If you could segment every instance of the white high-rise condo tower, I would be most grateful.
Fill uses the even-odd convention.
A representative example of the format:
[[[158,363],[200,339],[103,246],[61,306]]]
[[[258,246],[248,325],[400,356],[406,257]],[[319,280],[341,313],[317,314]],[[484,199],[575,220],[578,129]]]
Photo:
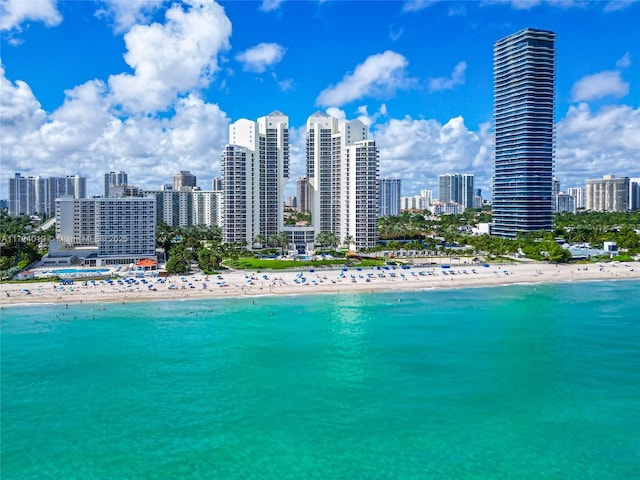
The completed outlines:
[[[375,246],[378,240],[377,225],[379,206],[379,155],[374,141],[369,139],[367,126],[359,120],[341,121],[322,112],[317,112],[307,119],[307,175],[311,188],[312,221],[316,233],[334,233],[342,244],[349,243],[349,247],[358,249]]]
[[[222,184],[224,195],[223,226],[223,242],[228,243],[245,243],[251,248],[257,236],[261,235],[266,240],[282,231],[284,223],[284,210],[283,206],[284,188],[289,175],[289,144],[288,117],[277,110],[268,115],[260,118],[255,122],[242,118],[229,126],[229,143],[225,148],[222,155]]]
[[[494,226],[491,233],[505,237],[514,237],[520,232],[552,229],[552,186],[554,163],[554,134],[555,72],[556,67],[555,32],[527,28],[500,40],[494,46],[494,114],[495,136],[493,197],[493,212]]]

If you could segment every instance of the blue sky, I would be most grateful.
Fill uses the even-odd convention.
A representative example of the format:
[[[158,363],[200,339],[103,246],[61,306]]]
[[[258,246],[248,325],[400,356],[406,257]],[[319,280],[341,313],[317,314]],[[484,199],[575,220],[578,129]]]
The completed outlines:
[[[153,189],[169,181],[176,170],[192,170],[202,188],[210,188],[210,178],[220,175],[220,154],[228,139],[228,124],[241,118],[255,119],[278,109],[289,116],[292,141],[291,176],[287,192],[293,193],[296,177],[305,173],[304,138],[306,118],[319,109],[346,119],[362,118],[368,125],[380,149],[380,176],[403,179],[403,195],[414,195],[424,188],[433,188],[437,197],[437,176],[443,173],[473,173],[485,197],[490,197],[492,163],[493,43],[503,37],[528,26],[557,32],[556,174],[563,189],[606,174],[640,178],[640,3],[634,1],[521,0],[503,1],[277,1],[212,1],[106,0],[102,1],[0,0],[1,63],[0,90],[1,144],[0,197],[7,197],[7,180],[15,171],[27,175],[87,175],[90,194],[101,194],[103,172],[125,169],[131,183]]]

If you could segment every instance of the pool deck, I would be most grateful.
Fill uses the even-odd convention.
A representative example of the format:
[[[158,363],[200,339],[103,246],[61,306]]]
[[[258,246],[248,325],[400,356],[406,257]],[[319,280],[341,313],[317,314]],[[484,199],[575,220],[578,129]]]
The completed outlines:
[[[58,277],[62,279],[90,278],[95,277],[107,277],[119,274],[114,268],[102,268],[90,267],[86,268],[78,267],[61,268],[41,267],[37,267],[29,270],[29,273],[33,274],[33,278],[39,279],[43,278]]]

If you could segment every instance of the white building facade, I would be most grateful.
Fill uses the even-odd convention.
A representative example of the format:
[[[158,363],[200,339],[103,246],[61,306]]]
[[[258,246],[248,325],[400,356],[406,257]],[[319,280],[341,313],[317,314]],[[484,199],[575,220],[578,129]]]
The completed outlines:
[[[171,190],[141,191],[141,196],[154,197],[156,205],[156,220],[157,224],[163,223],[172,227],[180,227],[200,225],[211,227],[215,226],[222,227],[223,199],[222,191],[201,190],[197,187],[193,189],[183,188],[179,191]]]
[[[464,212],[465,208],[464,206],[456,202],[434,202],[429,208],[431,212],[435,215],[441,215],[460,214]]]
[[[222,216],[223,242],[228,243],[246,242],[249,249],[258,235],[267,239],[282,231],[284,223],[284,210],[283,206],[284,188],[289,177],[289,156],[290,146],[287,116],[277,110],[268,115],[260,118],[255,122],[242,118],[229,126],[229,143],[225,148],[222,155],[222,184],[224,195],[224,208]]]
[[[156,260],[155,245],[156,222],[154,197],[103,198],[75,199],[71,197],[64,197],[56,200],[56,239],[62,250],[71,251],[80,247],[88,247],[82,254],[84,266],[99,266],[134,263],[142,259]]]
[[[196,190],[191,192],[193,200],[193,210],[192,225],[201,225],[209,227],[217,226],[222,228],[223,208],[223,195],[222,191],[206,191]]]
[[[571,187],[567,189],[567,193],[573,197],[576,209],[584,209],[586,206],[586,189],[583,187]]]
[[[349,248],[358,249],[375,246],[378,240],[377,223],[379,208],[379,155],[375,142],[368,138],[368,127],[359,120],[341,121],[322,112],[317,112],[307,119],[307,176],[310,187],[312,221],[316,235],[320,233],[334,233],[342,245],[348,238]]]
[[[134,263],[142,258],[155,257],[155,238],[156,224],[154,199],[147,197],[127,197],[125,198],[118,198],[96,199],[96,241],[98,248],[98,257],[101,257],[101,265],[112,263]]]
[[[421,190],[419,195],[412,196],[408,197],[400,197],[400,207],[402,211],[413,210],[418,210],[420,211],[428,209],[433,203],[433,192],[430,188]]]

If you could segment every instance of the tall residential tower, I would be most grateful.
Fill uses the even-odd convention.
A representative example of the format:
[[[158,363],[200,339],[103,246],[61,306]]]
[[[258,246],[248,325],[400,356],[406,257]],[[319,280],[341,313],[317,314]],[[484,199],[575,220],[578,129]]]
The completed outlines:
[[[340,244],[349,244],[350,248],[360,249],[375,246],[378,240],[377,225],[379,206],[379,156],[375,141],[368,138],[368,128],[361,120],[341,121],[322,112],[316,112],[307,119],[307,176],[311,189],[312,220],[316,235],[322,233],[332,233],[338,237]]]
[[[500,40],[494,46],[494,107],[495,141],[493,190],[493,234],[505,237],[514,237],[520,232],[552,229],[552,186],[554,163],[554,122],[556,57],[555,44],[556,34],[550,31],[527,28]]]
[[[190,171],[179,171],[173,175],[173,190],[178,191],[188,191],[194,189],[197,185],[197,180],[196,176],[190,173]]]
[[[379,217],[390,216],[398,216],[401,212],[401,179],[386,178],[379,180],[379,197],[380,201],[379,212]]]
[[[108,198],[112,196],[110,192],[112,187],[126,186],[128,183],[128,178],[127,173],[123,171],[117,172],[109,172],[104,174],[104,198]]]
[[[630,209],[629,199],[630,185],[630,181],[629,177],[616,177],[613,175],[605,175],[602,179],[596,180],[586,180],[586,209],[593,211],[606,211],[623,212]]]
[[[8,212],[10,216],[29,215],[43,215],[48,217],[55,214],[55,199],[65,196],[70,196],[77,199],[86,197],[86,178],[77,175],[62,177],[22,177],[20,173],[16,173],[9,181],[9,193]]]
[[[287,116],[276,110],[268,115],[260,118],[255,122],[242,118],[229,126],[229,142],[222,155],[222,184],[224,195],[223,228],[223,242],[228,243],[246,243],[250,249],[259,234],[262,238],[262,243],[282,231],[284,224],[284,214],[283,201],[285,184],[289,176],[289,152],[290,148]]]
[[[473,174],[445,174],[439,176],[439,202],[454,202],[459,204],[466,208],[474,208],[474,178]]]

